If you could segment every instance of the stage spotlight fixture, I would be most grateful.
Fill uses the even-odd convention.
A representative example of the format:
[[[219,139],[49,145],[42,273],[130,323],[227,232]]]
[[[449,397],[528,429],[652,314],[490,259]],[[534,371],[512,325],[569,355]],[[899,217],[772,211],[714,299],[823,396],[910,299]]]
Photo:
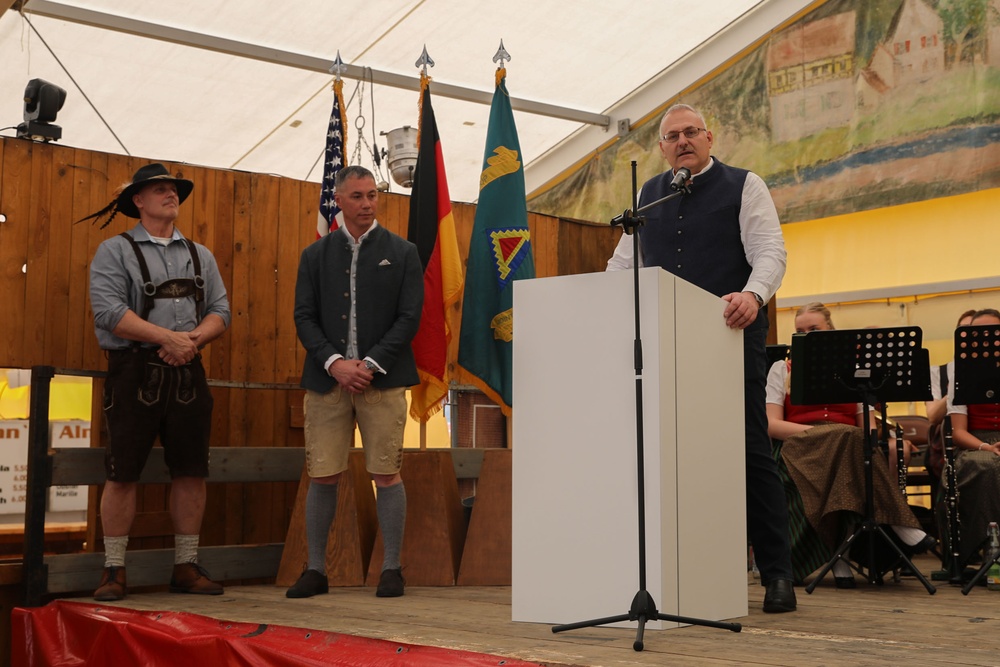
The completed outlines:
[[[393,180],[402,187],[412,187],[413,175],[417,161],[418,152],[417,139],[418,132],[416,128],[407,125],[387,132],[381,132],[382,135],[387,137],[388,147],[388,164]]]
[[[65,101],[66,91],[60,87],[41,79],[35,79],[29,80],[24,95],[24,123],[17,126],[17,137],[46,142],[60,140],[62,131],[61,127],[53,124]]]

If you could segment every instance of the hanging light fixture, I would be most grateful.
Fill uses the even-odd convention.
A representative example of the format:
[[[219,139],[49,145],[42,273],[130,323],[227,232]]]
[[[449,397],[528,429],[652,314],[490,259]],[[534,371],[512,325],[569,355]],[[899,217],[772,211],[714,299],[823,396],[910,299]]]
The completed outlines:
[[[394,182],[403,187],[412,187],[414,170],[417,162],[418,152],[417,137],[418,133],[416,128],[407,125],[381,134],[387,137],[388,149],[388,166]]]

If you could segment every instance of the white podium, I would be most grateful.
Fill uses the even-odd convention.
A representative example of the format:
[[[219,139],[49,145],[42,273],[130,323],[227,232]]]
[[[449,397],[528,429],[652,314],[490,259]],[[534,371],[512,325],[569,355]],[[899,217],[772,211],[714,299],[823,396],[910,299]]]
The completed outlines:
[[[638,588],[638,545],[633,273],[620,271],[515,282],[514,305],[516,332],[513,345],[512,619],[518,621],[562,624],[627,613]],[[722,315],[726,302],[658,268],[640,269],[646,537],[646,587],[661,613],[713,620],[737,618],[748,614],[747,585],[742,332],[727,328]],[[648,621],[646,628],[677,627],[674,622]]]

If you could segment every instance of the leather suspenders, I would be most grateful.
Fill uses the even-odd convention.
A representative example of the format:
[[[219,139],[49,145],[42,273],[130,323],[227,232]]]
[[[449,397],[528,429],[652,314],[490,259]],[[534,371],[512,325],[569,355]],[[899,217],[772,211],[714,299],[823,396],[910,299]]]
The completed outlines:
[[[148,320],[149,313],[155,306],[155,299],[194,297],[196,302],[196,319],[201,322],[204,303],[204,291],[205,283],[201,273],[200,261],[194,243],[186,238],[182,239],[189,250],[195,275],[194,278],[179,278],[171,279],[157,285],[152,282],[148,266],[140,248],[134,239],[127,232],[123,232],[119,235],[126,239],[132,247],[137,259],[143,282],[142,286],[143,300],[140,316],[143,320]]]

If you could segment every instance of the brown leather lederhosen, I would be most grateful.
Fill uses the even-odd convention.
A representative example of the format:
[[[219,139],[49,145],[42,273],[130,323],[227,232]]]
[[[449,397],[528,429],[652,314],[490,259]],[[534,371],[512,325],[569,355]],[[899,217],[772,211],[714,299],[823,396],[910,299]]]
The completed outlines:
[[[208,473],[208,450],[213,402],[199,354],[190,364],[171,366],[160,360],[157,348],[143,347],[135,341],[129,348],[108,351],[109,374],[105,384],[104,408],[109,434],[105,464],[107,479],[114,481],[131,482],[138,479],[157,435],[164,448],[164,455],[172,476],[206,477]],[[195,298],[196,304],[196,319],[201,322],[205,301],[205,285],[195,244],[187,239],[183,239],[191,255],[195,278],[175,278],[156,285],[152,281],[147,263],[138,244],[128,233],[121,233],[134,250],[141,273],[143,300],[135,312],[147,321],[157,299]]]

